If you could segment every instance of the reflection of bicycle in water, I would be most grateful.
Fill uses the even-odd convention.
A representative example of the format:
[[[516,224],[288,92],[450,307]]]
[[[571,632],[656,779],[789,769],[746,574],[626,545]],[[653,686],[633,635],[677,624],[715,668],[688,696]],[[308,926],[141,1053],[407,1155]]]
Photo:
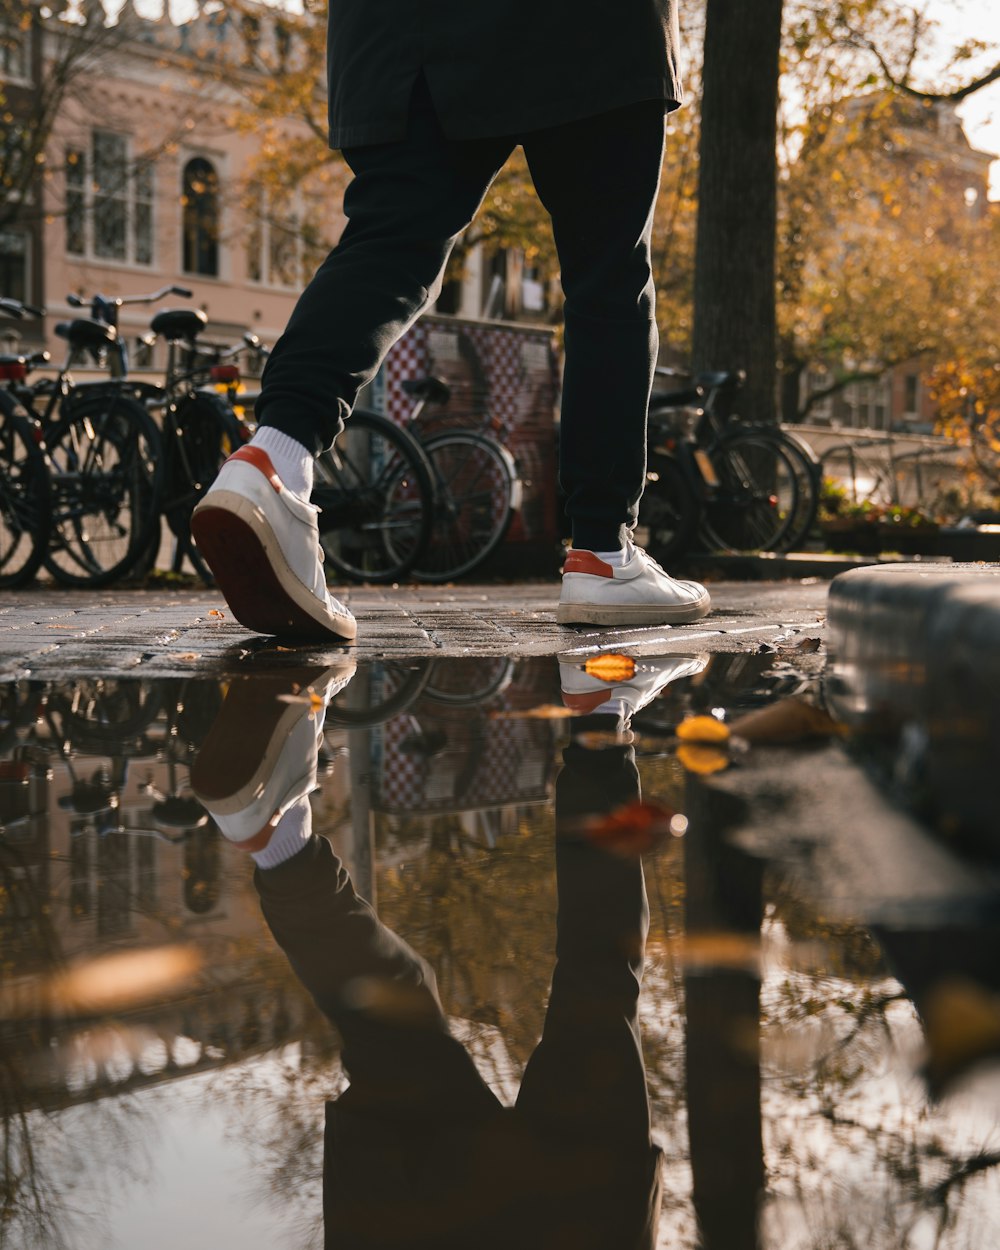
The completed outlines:
[[[69,813],[76,836],[95,831],[101,838],[113,833],[145,835],[176,843],[209,825],[207,814],[190,793],[180,774],[222,701],[217,682],[82,678],[73,682],[5,687],[0,725],[0,747],[18,757],[40,760],[54,756],[60,761],[69,780],[69,791],[58,799],[58,808]],[[149,809],[150,827],[127,826],[123,819],[122,802],[131,762],[141,759],[161,759],[167,766],[167,787],[164,792],[148,780],[139,792],[154,799]]]

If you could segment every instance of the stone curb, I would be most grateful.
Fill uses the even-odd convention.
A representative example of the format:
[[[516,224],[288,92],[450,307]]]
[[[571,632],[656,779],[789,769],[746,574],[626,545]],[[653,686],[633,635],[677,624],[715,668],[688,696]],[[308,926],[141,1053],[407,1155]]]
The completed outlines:
[[[1000,777],[1000,565],[941,565],[896,565],[851,571],[834,579],[828,601],[829,695],[833,712],[858,731],[895,737],[894,779],[924,806],[943,832],[973,836],[993,849],[1000,848],[1000,823],[997,819],[996,783]]]

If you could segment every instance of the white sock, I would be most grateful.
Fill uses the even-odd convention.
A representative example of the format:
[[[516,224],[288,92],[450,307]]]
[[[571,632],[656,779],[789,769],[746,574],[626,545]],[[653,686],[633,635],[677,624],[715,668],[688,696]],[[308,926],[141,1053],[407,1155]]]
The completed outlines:
[[[600,559],[614,567],[623,567],[631,557],[632,553],[632,545],[630,541],[627,541],[624,547],[611,552],[595,552],[594,554]]]
[[[267,453],[279,477],[287,489],[301,498],[308,499],[312,491],[314,471],[314,457],[306,447],[290,436],[273,427],[260,426],[250,440],[250,445],[259,447]]]
[[[273,868],[289,859],[302,850],[312,831],[312,815],[309,797],[304,796],[286,810],[279,820],[266,847],[261,851],[252,854],[252,858],[261,869]]]

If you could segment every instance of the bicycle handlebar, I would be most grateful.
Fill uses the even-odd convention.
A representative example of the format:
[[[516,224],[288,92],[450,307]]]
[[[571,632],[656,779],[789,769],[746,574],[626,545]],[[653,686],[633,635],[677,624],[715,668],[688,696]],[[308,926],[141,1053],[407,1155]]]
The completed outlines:
[[[92,307],[96,308],[102,305],[117,308],[125,305],[154,303],[170,294],[185,298],[190,298],[194,295],[192,289],[176,285],[167,285],[154,293],[143,295],[108,297],[100,294],[96,294],[88,299],[74,293],[67,295],[67,302],[71,307],[78,308],[84,307],[89,303]]]
[[[10,316],[19,319],[27,315],[41,317],[45,315],[45,310],[32,306],[10,297],[0,297],[0,310]]]

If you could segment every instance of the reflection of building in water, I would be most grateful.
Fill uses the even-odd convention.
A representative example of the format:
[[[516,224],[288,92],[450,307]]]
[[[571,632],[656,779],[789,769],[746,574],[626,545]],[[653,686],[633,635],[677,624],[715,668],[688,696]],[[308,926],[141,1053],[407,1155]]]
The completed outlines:
[[[4,968],[0,1032],[5,1058],[21,1073],[28,1106],[58,1107],[129,1091],[234,1062],[292,1040],[313,1038],[311,1010],[264,930],[248,860],[227,844],[191,795],[186,771],[191,751],[172,748],[162,710],[128,742],[77,739],[80,749],[63,751],[52,721],[25,728],[0,771],[0,865],[4,895],[0,926]],[[380,881],[404,865],[419,875],[431,852],[480,854],[504,835],[546,827],[562,720],[526,714],[559,698],[554,666],[547,660],[516,662],[503,658],[432,670],[417,700],[395,717],[369,728],[328,727],[319,763],[320,790],[313,795],[314,830],[332,839],[364,895],[376,898],[376,860]],[[117,1041],[100,1059],[88,1048],[93,1022],[53,1001],[53,976],[66,967],[91,966],[103,956],[165,949],[194,950],[199,970],[151,994],[140,985],[135,1000],[111,1011]],[[425,953],[440,964],[457,1014],[489,1024],[516,1013],[519,980],[488,960],[474,977],[452,977],[450,949],[459,936],[438,931]],[[387,890],[386,923],[423,937],[423,925],[408,901]],[[527,876],[549,858],[546,846],[525,856]],[[489,1006],[491,983],[501,1000]],[[38,1049],[40,1031],[49,1046]]]
[[[132,1091],[228,1064],[310,1034],[311,1006],[263,928],[248,861],[228,846],[204,812],[190,810],[191,828],[163,830],[162,803],[177,781],[176,768],[159,756],[127,760],[79,755],[65,761],[36,745],[0,765],[0,815],[5,831],[0,842],[0,943],[4,963],[0,1041],[7,1071],[18,1074],[20,1108],[57,1108]],[[126,952],[135,957],[165,949],[194,951],[194,971],[156,991],[155,1002],[140,984],[133,1001],[101,1015],[110,1030],[96,1053],[92,1044],[98,1022],[59,1002],[58,977],[66,968],[93,967],[101,957]]]

